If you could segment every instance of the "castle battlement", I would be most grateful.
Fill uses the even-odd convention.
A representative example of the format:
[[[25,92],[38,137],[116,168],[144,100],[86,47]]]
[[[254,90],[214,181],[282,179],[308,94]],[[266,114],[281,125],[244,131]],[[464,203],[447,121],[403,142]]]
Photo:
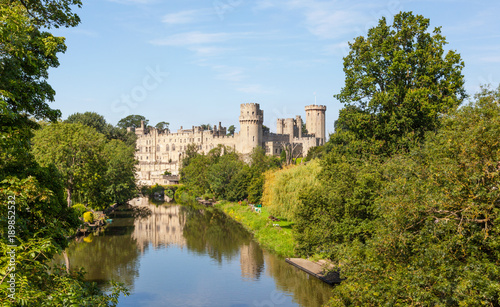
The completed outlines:
[[[239,118],[240,130],[232,135],[227,135],[227,128],[219,124],[213,126],[213,130],[204,130],[199,126],[193,126],[189,129],[185,129],[181,126],[176,132],[165,130],[158,130],[152,127],[148,128],[141,122],[141,127],[134,130],[138,138],[136,144],[136,158],[139,162],[138,166],[137,177],[141,184],[151,185],[156,183],[166,184],[162,175],[166,170],[175,175],[179,174],[181,162],[184,158],[187,150],[191,146],[196,146],[199,153],[207,153],[220,145],[226,146],[243,155],[249,155],[255,147],[263,147],[268,155],[279,155],[287,145],[293,144],[294,150],[294,156],[301,154],[305,156],[310,148],[324,144],[325,140],[325,116],[326,106],[318,105],[305,106],[307,134],[302,129],[303,121],[301,116],[277,120],[277,133],[263,133],[264,112],[260,108],[260,103],[245,103],[240,105],[240,114]]]
[[[326,111],[326,106],[322,105],[309,105],[305,107],[306,112],[307,111],[311,110],[315,110]]]

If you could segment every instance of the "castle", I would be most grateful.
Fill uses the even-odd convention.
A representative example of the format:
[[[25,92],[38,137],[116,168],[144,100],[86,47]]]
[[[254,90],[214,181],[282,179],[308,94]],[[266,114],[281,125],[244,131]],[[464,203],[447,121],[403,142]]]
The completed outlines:
[[[261,146],[265,150],[266,154],[279,156],[283,150],[287,149],[295,157],[305,156],[310,148],[324,144],[326,139],[325,124],[325,118],[326,106],[320,105],[310,105],[305,107],[306,117],[306,134],[303,130],[303,122],[301,117],[281,119],[277,119],[277,133],[263,131],[264,112],[257,103],[240,104],[240,114],[239,118],[240,128],[239,132],[228,136],[226,127],[222,127],[220,123],[211,130],[205,129],[199,126],[194,126],[190,129],[180,128],[177,132],[163,131],[151,127],[145,128],[143,121],[140,126],[134,130],[137,136],[136,149],[136,158],[138,162],[138,177],[139,185],[166,184],[175,183],[179,170],[180,165],[189,144],[195,144],[198,148],[200,153],[207,153],[212,149],[220,145],[231,148],[245,157],[249,155],[255,147]],[[164,175],[166,171],[175,176],[168,176]]]

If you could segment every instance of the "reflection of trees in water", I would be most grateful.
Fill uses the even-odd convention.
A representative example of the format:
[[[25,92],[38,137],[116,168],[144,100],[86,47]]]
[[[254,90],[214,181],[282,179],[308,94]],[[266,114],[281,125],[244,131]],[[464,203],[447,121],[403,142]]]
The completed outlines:
[[[232,220],[227,218],[224,213],[216,209],[206,208],[201,209],[194,206],[181,207],[181,211],[185,216],[186,221],[183,233],[186,240],[187,246],[190,250],[200,254],[207,254],[212,258],[221,263],[223,258],[230,259],[239,253],[241,244],[249,244],[251,237],[249,233],[240,225]]]
[[[292,293],[295,302],[302,306],[324,306],[332,295],[331,293],[334,288],[314,277],[288,264],[282,259],[270,254],[266,253],[264,256],[266,264],[266,273],[275,279],[277,288],[285,292]]]
[[[131,238],[130,234],[126,235],[121,235],[102,236],[94,237],[91,243],[72,243],[67,250],[70,262],[72,268],[83,267],[87,273],[86,280],[97,282],[101,284],[110,280],[122,282],[132,291],[134,279],[138,276],[138,259],[139,253],[136,242]]]

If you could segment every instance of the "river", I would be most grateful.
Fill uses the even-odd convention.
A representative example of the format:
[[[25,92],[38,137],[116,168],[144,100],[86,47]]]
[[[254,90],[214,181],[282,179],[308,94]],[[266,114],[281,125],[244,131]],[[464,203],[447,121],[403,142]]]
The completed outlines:
[[[106,282],[112,280],[123,282],[132,294],[119,299],[118,307],[133,306],[232,306],[236,307],[251,306],[321,306],[327,302],[333,288],[326,284],[286,263],[283,259],[262,249],[244,228],[217,209],[169,204],[153,205],[145,197],[131,200],[131,205],[121,207],[109,216],[114,220],[103,233],[71,243],[67,250],[71,267],[84,267],[87,279],[97,282],[105,288]]]

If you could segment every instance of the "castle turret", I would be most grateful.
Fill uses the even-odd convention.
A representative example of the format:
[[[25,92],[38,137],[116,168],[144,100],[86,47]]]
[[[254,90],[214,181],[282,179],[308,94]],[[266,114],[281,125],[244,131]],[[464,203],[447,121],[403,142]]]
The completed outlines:
[[[263,138],[262,134],[263,116],[263,112],[260,108],[259,104],[255,103],[248,103],[246,104],[240,104],[240,110],[241,110],[239,119],[240,125],[240,130],[239,135],[240,141],[239,143],[240,147],[239,151],[244,154],[250,153],[253,149],[258,146],[262,146],[262,142]]]
[[[318,145],[322,145],[326,142],[325,122],[325,118],[326,106],[320,105],[310,105],[305,107],[306,115],[306,128],[309,134],[313,134],[320,140]]]

